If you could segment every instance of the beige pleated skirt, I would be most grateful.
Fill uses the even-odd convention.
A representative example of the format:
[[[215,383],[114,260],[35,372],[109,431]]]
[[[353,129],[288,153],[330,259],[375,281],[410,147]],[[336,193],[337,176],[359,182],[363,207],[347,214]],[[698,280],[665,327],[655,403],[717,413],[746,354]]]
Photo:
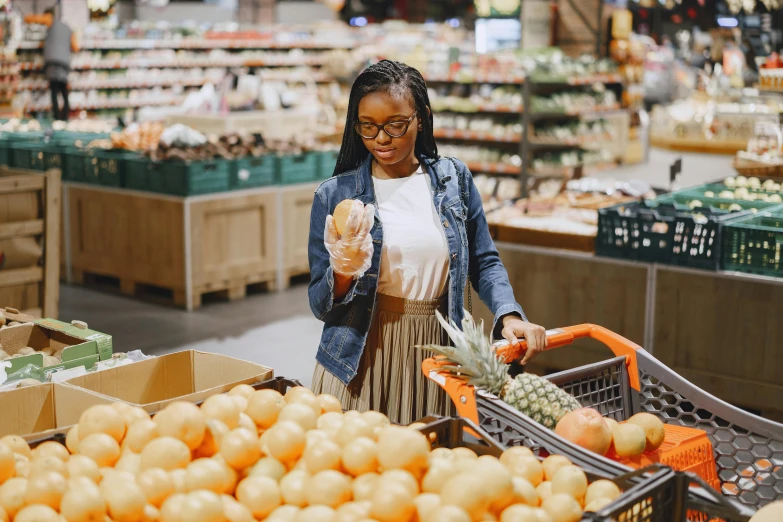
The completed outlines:
[[[415,301],[378,294],[374,317],[356,377],[347,386],[318,363],[313,374],[312,388],[315,393],[327,393],[336,396],[341,402],[344,409],[361,411],[374,410],[386,414],[394,424],[409,424],[429,415],[455,415],[456,411],[447,394],[435,383],[426,378],[421,369],[422,361],[432,356],[432,352],[416,349],[418,345],[443,344],[449,340],[435,316],[435,310],[446,311],[446,298],[428,301]]]

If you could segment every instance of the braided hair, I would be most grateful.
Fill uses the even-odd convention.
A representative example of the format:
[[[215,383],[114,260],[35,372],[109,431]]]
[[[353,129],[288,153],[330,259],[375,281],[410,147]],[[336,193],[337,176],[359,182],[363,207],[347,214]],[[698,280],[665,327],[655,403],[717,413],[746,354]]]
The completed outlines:
[[[358,168],[367,158],[368,152],[361,138],[353,128],[358,121],[358,107],[362,97],[374,92],[385,91],[393,95],[404,95],[411,101],[415,108],[422,130],[418,132],[415,147],[416,157],[434,160],[438,158],[438,153],[433,132],[433,118],[426,84],[419,71],[401,62],[383,60],[362,71],[354,82],[351,89],[344,134],[334,173],[335,175]]]

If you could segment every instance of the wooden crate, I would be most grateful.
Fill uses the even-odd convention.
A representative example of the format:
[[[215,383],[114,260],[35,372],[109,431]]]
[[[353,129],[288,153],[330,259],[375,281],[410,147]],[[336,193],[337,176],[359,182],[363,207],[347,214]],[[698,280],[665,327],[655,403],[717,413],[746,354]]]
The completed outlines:
[[[187,198],[80,185],[68,185],[67,190],[71,281],[98,286],[107,285],[125,294],[150,298],[190,309],[199,308],[205,294],[219,293],[230,299],[244,298],[248,286],[274,284],[277,268],[275,245],[278,207],[275,187]]]
[[[282,237],[283,257],[282,263],[283,275],[283,285],[286,287],[291,277],[309,273],[308,242],[310,227],[310,219],[311,209],[317,184],[308,184],[281,188],[282,194],[282,227],[283,233]]]
[[[34,238],[43,249],[42,259],[31,266],[0,270],[0,303],[20,310],[29,315],[57,318],[58,314],[59,292],[61,175],[58,169],[42,172],[0,167],[0,241],[21,238]]]

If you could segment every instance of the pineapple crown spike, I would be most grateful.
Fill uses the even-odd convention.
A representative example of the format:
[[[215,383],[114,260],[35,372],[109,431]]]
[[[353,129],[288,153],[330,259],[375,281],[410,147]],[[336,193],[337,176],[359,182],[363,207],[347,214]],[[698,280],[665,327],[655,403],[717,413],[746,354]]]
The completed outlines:
[[[446,320],[440,312],[436,310],[436,316],[439,322],[447,333],[454,346],[429,345],[416,347],[432,351],[444,357],[450,364],[444,365],[443,369],[455,374],[459,377],[478,387],[497,393],[504,382],[507,375],[508,365],[496,354],[489,337],[484,334],[483,320],[477,324],[471,314],[465,309],[461,330],[453,320]]]

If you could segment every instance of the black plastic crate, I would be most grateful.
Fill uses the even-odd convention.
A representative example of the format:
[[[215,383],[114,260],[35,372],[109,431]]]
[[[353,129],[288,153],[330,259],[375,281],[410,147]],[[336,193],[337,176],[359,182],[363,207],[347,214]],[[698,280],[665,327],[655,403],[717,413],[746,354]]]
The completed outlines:
[[[781,250],[783,250],[783,207],[777,207],[733,221],[724,227],[721,263],[722,269],[778,277],[783,277],[783,267],[781,263]]]
[[[687,493],[681,482],[675,481],[675,474],[670,468],[663,466],[652,466],[642,469],[613,475],[597,474],[590,469],[578,464],[585,472],[590,482],[601,479],[614,481],[624,493],[599,513],[585,512],[582,521],[590,520],[606,522],[615,521],[624,514],[628,513],[640,518],[631,517],[624,520],[643,522],[670,522],[679,519],[675,517]],[[427,417],[418,421],[427,424],[418,430],[427,436],[432,448],[444,447],[448,448],[467,447],[479,455],[489,455],[500,457],[506,447],[477,425],[467,419],[442,417]],[[655,517],[641,518],[641,515],[648,512]],[[748,519],[735,519],[739,522],[744,522]]]
[[[612,206],[599,210],[598,229],[595,246],[597,255],[622,259],[671,264],[702,269],[717,270],[720,264],[721,232],[724,224],[752,213],[752,209],[735,212],[714,207],[700,207],[692,209],[677,197],[665,196],[660,199]]]

